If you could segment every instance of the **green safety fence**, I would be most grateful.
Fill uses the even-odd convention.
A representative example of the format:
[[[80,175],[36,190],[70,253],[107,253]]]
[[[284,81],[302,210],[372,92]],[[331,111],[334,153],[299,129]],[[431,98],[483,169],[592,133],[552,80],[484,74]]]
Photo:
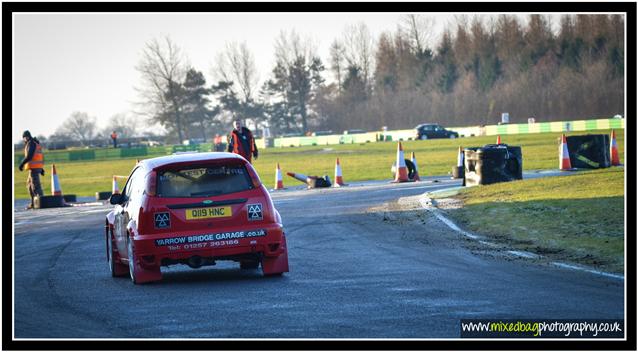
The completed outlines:
[[[461,137],[537,133],[589,131],[594,130],[625,129],[625,119],[591,119],[584,120],[545,122],[518,124],[496,125],[461,127],[453,127],[448,129],[459,133]],[[205,152],[212,151],[213,146],[210,142],[201,144],[129,148],[110,148],[44,151],[46,163],[92,160],[104,160],[121,158],[144,157],[153,157],[172,154],[178,152],[192,151]],[[291,147],[325,145],[364,143],[379,141],[401,141],[414,139],[415,133],[413,129],[405,130],[383,131],[346,135],[331,135],[311,137],[298,137],[276,138],[267,144],[277,147]],[[16,166],[22,159],[21,151],[16,151],[15,158]],[[260,148],[265,146],[263,139],[257,141]]]
[[[95,159],[101,159],[118,158],[122,156],[121,151],[120,149],[96,149],[95,152]]]
[[[198,149],[196,149],[200,152],[209,152],[213,151],[213,144],[211,143],[201,143],[203,144],[198,144]]]
[[[168,146],[166,147],[167,153],[168,154],[176,153],[177,152],[198,151],[198,145],[194,144],[192,145],[178,145]]]
[[[148,154],[147,149],[146,147],[142,147],[140,148],[131,148],[121,149],[121,157],[125,158],[126,157],[130,157],[147,156]]]
[[[112,149],[108,148],[71,150],[65,151],[50,151],[44,150],[45,163],[94,160],[102,160],[137,157],[144,157],[149,155],[148,148],[146,147],[141,147],[137,148],[122,148]],[[22,159],[22,154],[16,154],[15,163],[18,164]]]
[[[75,150],[77,151],[73,151],[69,152],[69,161],[86,160],[95,160],[95,150]]]

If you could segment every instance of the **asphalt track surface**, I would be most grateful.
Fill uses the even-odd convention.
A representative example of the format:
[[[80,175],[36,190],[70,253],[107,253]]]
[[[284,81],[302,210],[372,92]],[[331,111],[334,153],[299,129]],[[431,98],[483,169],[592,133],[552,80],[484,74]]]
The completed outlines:
[[[285,226],[289,250],[290,272],[280,277],[263,277],[260,270],[240,270],[238,264],[230,262],[194,269],[180,265],[163,268],[162,282],[134,286],[128,278],[110,278],[105,256],[103,223],[111,205],[100,205],[27,211],[17,201],[14,216],[14,338],[427,338],[459,338],[460,319],[622,319],[624,315],[623,281],[582,272],[526,262],[479,255],[461,245],[453,245],[461,236],[453,232],[435,239],[428,237],[428,228],[398,228],[365,211],[372,206],[430,191],[459,186],[460,181],[442,177],[434,182],[391,184],[387,181],[357,183],[342,189],[305,190],[295,186],[272,194]],[[297,181],[286,178],[286,186],[292,186]]]

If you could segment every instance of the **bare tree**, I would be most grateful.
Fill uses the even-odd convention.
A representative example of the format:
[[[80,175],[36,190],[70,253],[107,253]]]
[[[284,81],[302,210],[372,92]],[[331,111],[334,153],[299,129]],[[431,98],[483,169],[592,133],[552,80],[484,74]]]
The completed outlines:
[[[59,135],[68,136],[73,139],[78,140],[84,145],[96,136],[96,118],[88,115],[88,113],[76,111],[70,115],[56,131],[54,135]]]
[[[263,112],[261,103],[257,101],[256,97],[260,80],[254,56],[249,49],[246,43],[227,42],[224,51],[218,54],[216,60],[216,65],[213,71],[213,75],[218,81],[213,91],[221,102],[220,109],[224,109],[234,117],[245,120],[249,119],[257,125],[264,119]]]
[[[138,131],[139,121],[136,119],[127,115],[126,113],[117,113],[110,118],[107,124],[102,133],[106,136],[106,135],[110,135],[111,131],[116,131],[120,137],[133,137],[137,135]]]
[[[424,52],[427,48],[432,46],[432,42],[434,38],[434,34],[435,18],[433,17],[414,14],[408,14],[403,16],[402,16],[399,28],[401,32],[405,33],[405,35],[409,40],[412,51],[416,54],[419,55]]]
[[[265,92],[273,101],[271,105],[277,112],[271,116],[271,120],[281,121],[283,118],[283,123],[274,122],[274,124],[284,125],[287,129],[298,124],[303,132],[307,132],[308,127],[316,117],[315,100],[316,94],[322,85],[324,80],[321,75],[324,67],[319,57],[316,53],[316,46],[311,38],[302,39],[294,30],[288,33],[281,31],[275,42],[275,67],[272,72],[272,78],[266,83]]]
[[[358,68],[360,70],[366,87],[368,87],[371,81],[374,62],[374,50],[375,42],[369,29],[363,21],[355,25],[351,25],[346,27],[343,34],[344,38],[345,56],[349,66]]]
[[[213,73],[219,81],[233,82],[236,87],[239,87],[241,100],[248,101],[254,99],[254,94],[259,83],[259,76],[255,62],[254,56],[248,48],[246,42],[239,44],[235,42],[228,42],[225,46],[225,50],[217,55],[216,64],[216,68]]]
[[[337,90],[340,94],[341,92],[343,81],[343,73],[345,69],[345,49],[343,45],[339,40],[334,40],[330,47],[330,68],[333,72],[337,81]]]
[[[142,100],[140,104],[143,108],[142,114],[150,117],[152,122],[158,122],[169,129],[176,132],[180,142],[183,140],[183,132],[185,128],[185,123],[181,109],[183,102],[181,83],[184,79],[187,65],[186,60],[180,49],[169,37],[165,36],[160,40],[154,39],[145,45],[140,63],[136,67],[142,77],[142,87],[137,89]]]

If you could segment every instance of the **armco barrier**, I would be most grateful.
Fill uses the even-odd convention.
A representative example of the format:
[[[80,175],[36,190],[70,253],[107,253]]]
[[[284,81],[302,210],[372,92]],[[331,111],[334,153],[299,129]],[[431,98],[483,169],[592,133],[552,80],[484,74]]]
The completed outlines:
[[[477,136],[504,135],[511,134],[515,134],[559,132],[571,132],[616,129],[625,129],[625,119],[595,119],[593,120],[560,121],[552,122],[542,122],[529,124],[490,125],[482,127],[477,127]],[[458,132],[461,129],[449,128]]]
[[[616,129],[624,129],[625,123],[625,119],[594,119],[590,120],[563,121],[516,124],[457,127],[452,127],[448,129],[459,133],[460,137],[503,135],[556,132],[589,131],[593,130]],[[278,138],[274,139],[274,147],[294,147],[312,145],[346,144],[359,143],[363,143],[377,141],[403,141],[415,139],[415,133],[414,129],[371,132],[363,134],[341,135],[333,135],[314,137],[294,137]]]

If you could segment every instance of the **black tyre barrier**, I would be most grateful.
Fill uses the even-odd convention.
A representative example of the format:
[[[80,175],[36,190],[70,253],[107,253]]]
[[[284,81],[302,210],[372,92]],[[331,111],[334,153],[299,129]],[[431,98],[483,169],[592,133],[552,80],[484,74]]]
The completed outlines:
[[[452,169],[452,178],[456,179],[463,178],[464,178],[464,167],[462,166],[454,166]]]
[[[588,168],[592,169],[603,168],[611,167],[610,146],[610,140],[608,135],[604,134],[590,134],[586,135],[568,136],[566,138],[571,165],[574,168]]]
[[[36,196],[34,199],[34,208],[39,209],[44,208],[65,207],[64,197],[60,195],[53,195],[51,196]]]
[[[408,178],[409,180],[413,180],[415,176],[416,172],[416,168],[414,164],[411,160],[407,159],[405,159],[405,162],[408,173]]]
[[[65,202],[77,202],[77,198],[76,195],[72,194],[64,194],[63,197]]]
[[[406,167],[408,174],[408,179],[412,182],[414,178],[417,170],[414,164],[410,159],[404,159]],[[391,167],[392,177],[395,177],[396,171],[396,163],[392,163],[394,164]]]
[[[308,177],[306,181],[308,188],[322,188],[329,187],[333,184],[330,182],[328,177],[324,176],[325,177],[315,177],[317,178],[312,177]]]
[[[96,199],[97,201],[104,200],[109,200],[110,197],[112,192],[96,192]]]
[[[464,153],[465,159],[464,182],[466,186],[485,185],[522,179],[522,166],[523,160],[521,147],[517,146],[509,146],[505,144],[496,145],[494,144],[489,144],[482,147],[466,148]]]

